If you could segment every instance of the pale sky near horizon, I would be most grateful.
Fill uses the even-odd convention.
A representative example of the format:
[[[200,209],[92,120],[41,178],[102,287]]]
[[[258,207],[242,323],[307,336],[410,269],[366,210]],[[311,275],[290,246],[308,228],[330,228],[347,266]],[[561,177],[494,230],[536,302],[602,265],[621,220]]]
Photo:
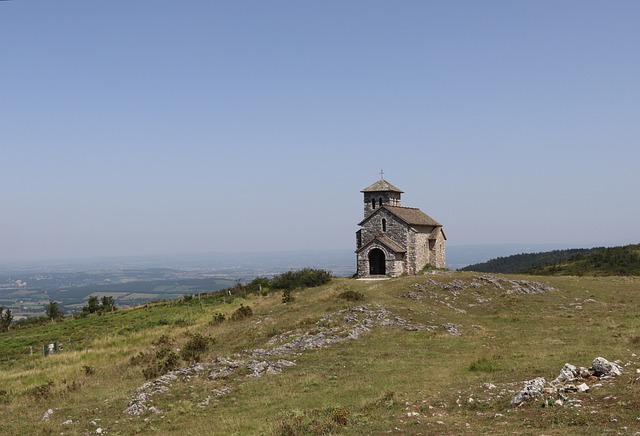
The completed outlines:
[[[387,180],[404,191],[403,206],[418,207],[443,224],[450,244],[554,243],[608,245],[640,242],[640,1],[334,1],[164,1],[13,0],[0,3],[0,261],[221,251],[255,251],[354,248],[357,223],[362,219],[362,189],[377,180],[382,168]]]

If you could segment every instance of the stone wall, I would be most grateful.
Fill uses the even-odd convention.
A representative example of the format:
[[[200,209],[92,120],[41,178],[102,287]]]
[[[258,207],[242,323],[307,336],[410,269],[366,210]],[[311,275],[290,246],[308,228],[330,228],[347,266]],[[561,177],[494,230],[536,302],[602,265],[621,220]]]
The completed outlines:
[[[367,217],[377,210],[380,206],[380,202],[384,205],[397,206],[401,206],[401,194],[397,192],[389,191],[391,192],[364,192],[364,217]],[[372,205],[372,200],[375,200],[375,209]]]
[[[381,244],[374,243],[365,250],[358,254],[356,258],[357,266],[357,271],[358,277],[369,277],[370,268],[369,261],[369,253],[374,249],[378,249],[382,250],[385,256],[385,265],[386,275],[392,277],[400,276],[405,270],[404,260],[403,260],[402,256],[397,256]]]

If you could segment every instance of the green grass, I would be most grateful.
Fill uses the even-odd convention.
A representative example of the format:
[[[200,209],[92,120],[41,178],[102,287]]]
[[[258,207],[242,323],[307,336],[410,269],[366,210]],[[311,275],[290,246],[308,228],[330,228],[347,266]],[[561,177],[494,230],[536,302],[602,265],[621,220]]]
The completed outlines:
[[[0,334],[0,390],[0,419],[7,434],[86,434],[101,426],[110,434],[377,434],[390,432],[398,434],[630,434],[640,430],[640,384],[634,383],[640,350],[639,279],[627,277],[594,278],[558,277],[508,277],[544,282],[557,290],[535,295],[509,294],[490,285],[468,287],[478,275],[471,273],[440,273],[372,282],[338,278],[321,287],[295,291],[295,301],[283,305],[280,292],[222,303],[212,298],[151,304],[143,307]],[[153,343],[164,334],[173,339],[177,351],[199,334],[212,339],[202,361],[268,347],[267,341],[276,334],[317,330],[316,322],[323,316],[357,304],[383,307],[414,324],[437,326],[433,331],[408,331],[395,327],[375,327],[359,339],[284,357],[297,363],[277,375],[254,378],[238,374],[212,382],[203,374],[176,381],[169,391],[152,399],[162,413],[133,417],[123,414],[132,391],[145,382],[141,367],[130,363],[131,357],[153,349]],[[596,356],[629,363],[622,377],[576,397],[583,401],[581,408],[542,408],[539,401],[511,409],[507,403],[523,381],[539,376],[552,380],[566,362],[587,367]],[[56,340],[63,342],[65,352],[49,357],[27,355],[27,346]],[[241,304],[251,307],[253,315],[233,322],[229,319]],[[347,289],[363,294],[364,300],[352,302],[338,296]],[[468,286],[456,292],[441,287],[457,278]],[[233,391],[213,399],[212,390],[228,384]],[[454,323],[463,335],[455,337],[439,326]],[[40,421],[47,408],[55,409],[49,422]],[[216,313],[225,314],[225,321],[211,323]],[[405,297],[409,292],[419,295],[419,300]],[[210,396],[207,407],[200,406]],[[70,418],[75,424],[62,424]]]

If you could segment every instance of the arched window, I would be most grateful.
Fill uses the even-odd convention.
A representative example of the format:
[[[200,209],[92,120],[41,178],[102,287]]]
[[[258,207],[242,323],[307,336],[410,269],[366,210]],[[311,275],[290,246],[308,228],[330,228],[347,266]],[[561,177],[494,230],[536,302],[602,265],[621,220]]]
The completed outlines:
[[[382,205],[382,198],[379,198],[379,201],[378,204],[380,208]]]
[[[372,207],[372,209],[375,209],[376,207],[376,203],[375,198],[373,198],[371,203]]]
[[[387,223],[386,219],[383,218],[382,221],[382,231],[385,232],[387,231]]]

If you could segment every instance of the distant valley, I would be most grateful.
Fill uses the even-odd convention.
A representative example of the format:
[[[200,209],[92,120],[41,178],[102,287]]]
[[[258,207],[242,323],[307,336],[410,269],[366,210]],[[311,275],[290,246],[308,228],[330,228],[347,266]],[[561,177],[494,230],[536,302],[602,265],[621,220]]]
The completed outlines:
[[[355,255],[351,249],[251,253],[207,253],[85,259],[58,261],[23,262],[0,265],[0,305],[11,310],[16,319],[29,316],[40,316],[44,314],[44,307],[50,301],[58,301],[65,314],[80,311],[90,295],[114,297],[117,307],[134,306],[148,301],[179,298],[183,295],[217,291],[250,281],[256,277],[270,277],[286,271],[308,267],[320,268],[330,271],[335,277],[348,277],[355,273]],[[501,245],[471,245],[451,246],[447,247],[447,266],[451,269],[458,269],[492,259],[523,253],[541,252],[566,247],[552,244],[505,244]]]

